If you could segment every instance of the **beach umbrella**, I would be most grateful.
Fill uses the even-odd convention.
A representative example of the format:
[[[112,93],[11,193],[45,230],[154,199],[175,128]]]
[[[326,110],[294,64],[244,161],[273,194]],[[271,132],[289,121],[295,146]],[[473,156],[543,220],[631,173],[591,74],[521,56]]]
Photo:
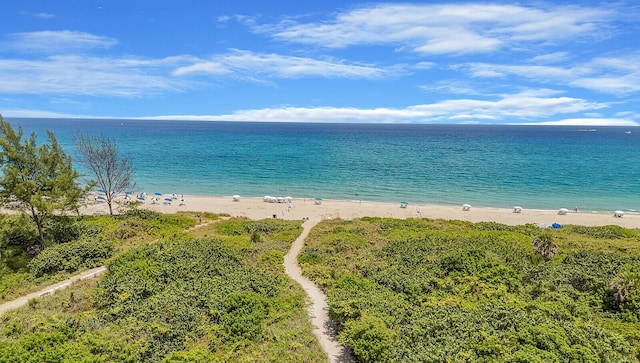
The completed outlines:
[[[172,200],[172,198],[167,198],[169,197],[163,199],[166,201],[171,202]]]
[[[163,194],[159,192],[155,192],[154,194],[158,196],[161,196]]]
[[[400,203],[404,205],[408,205],[408,202],[406,201],[401,201]]]
[[[144,201],[145,201],[145,198],[143,197],[138,197],[137,200]]]
[[[129,195],[134,193],[130,192],[132,191],[125,191],[125,194]]]
[[[98,192],[103,193],[105,193],[105,190],[103,189],[98,189]]]

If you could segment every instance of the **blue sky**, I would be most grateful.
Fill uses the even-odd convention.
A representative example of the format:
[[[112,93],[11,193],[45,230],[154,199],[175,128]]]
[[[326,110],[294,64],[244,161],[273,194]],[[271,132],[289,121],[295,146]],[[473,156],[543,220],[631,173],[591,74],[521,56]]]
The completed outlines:
[[[231,1],[30,0],[1,2],[0,11],[3,16],[0,34],[0,113],[5,117],[91,117],[258,121],[535,124],[640,125],[640,6],[634,1],[604,2],[582,1],[556,3],[546,2],[401,2],[237,0]]]

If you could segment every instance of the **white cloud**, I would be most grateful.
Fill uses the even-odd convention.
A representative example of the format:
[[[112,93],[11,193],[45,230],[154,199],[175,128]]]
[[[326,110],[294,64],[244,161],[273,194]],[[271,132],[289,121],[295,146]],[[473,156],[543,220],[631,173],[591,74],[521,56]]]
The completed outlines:
[[[234,50],[228,53],[218,55],[209,60],[202,60],[196,61],[192,64],[178,68],[174,71],[174,75],[203,74],[232,74],[236,77],[251,79],[261,75],[269,77],[291,79],[306,77],[339,78],[353,79],[358,78],[371,79],[380,78],[391,74],[396,70],[380,68],[368,65],[354,64],[347,64],[346,62],[332,59],[317,59],[301,57],[286,56],[275,54],[256,53],[240,50]]]
[[[627,119],[605,118],[574,118],[572,119],[566,119],[554,121],[541,122],[537,123],[521,123],[524,125],[545,125],[568,126],[627,126],[631,127],[640,126],[637,122]]]
[[[112,38],[102,36],[98,36],[83,32],[63,30],[65,31],[45,31],[14,33],[7,35],[7,39],[0,43],[1,47],[10,50],[16,50],[32,52],[52,53],[73,52],[93,49],[96,48],[108,48],[113,46],[119,42]]]
[[[89,116],[85,116],[74,114],[70,114],[53,112],[44,110],[22,109],[3,109],[2,112],[3,117],[7,119],[8,118],[92,118]]]
[[[44,19],[50,19],[55,17],[55,15],[53,14],[41,12],[33,15],[37,16],[36,17]]]
[[[452,80],[450,81],[442,81],[431,84],[421,85],[423,86],[418,87],[425,92],[436,92],[444,94],[471,95],[477,96],[483,93],[478,91],[478,87],[470,82],[466,81],[456,80]]]
[[[560,62],[565,61],[569,58],[569,54],[566,52],[553,52],[555,53],[544,54],[536,56],[535,57],[531,59],[531,63],[540,64],[545,64],[556,63]]]
[[[489,78],[504,77],[511,75],[544,83],[553,83],[591,90],[593,91],[623,96],[640,91],[640,53],[633,53],[622,56],[610,57],[599,57],[587,62],[564,67],[559,65],[554,66],[542,65],[513,65],[478,63],[471,63],[454,67],[454,69],[466,69],[472,77]]]
[[[543,119],[560,114],[569,114],[590,112],[608,107],[608,105],[567,97],[552,97],[536,96],[537,92],[525,92],[517,94],[503,96],[494,100],[460,99],[450,100],[429,104],[415,105],[403,108],[391,108],[383,107],[367,109],[331,107],[287,107],[241,110],[230,114],[197,116],[198,115],[175,115],[148,117],[142,118],[161,119],[177,119],[227,121],[299,122],[301,120],[308,122],[356,122],[379,123],[406,123],[410,122],[427,123],[465,123],[488,120],[497,123],[511,122],[515,119],[525,123],[537,119]],[[539,94],[547,94],[552,92],[543,90]],[[621,119],[612,119],[614,123],[619,123]],[[635,121],[627,120],[630,125]]]
[[[162,73],[184,59],[177,57],[155,60],[131,58],[103,58],[68,55],[66,56],[53,56],[40,60],[0,59],[0,93],[31,94],[89,95],[94,96],[141,96],[159,92],[182,90],[186,85],[179,81],[162,75]]]
[[[382,44],[396,44],[422,54],[459,54],[487,52],[506,47],[514,47],[522,43],[568,42],[583,37],[601,37],[612,14],[611,10],[574,6],[550,6],[546,8],[536,8],[518,5],[499,5],[466,3],[462,4],[384,4],[357,8],[346,12],[338,13],[334,18],[323,21],[305,23],[288,20],[276,25],[265,25],[254,27],[256,31],[270,34],[276,38],[290,42],[316,45],[331,48],[342,48],[353,45]]]
[[[179,67],[171,73],[176,76],[181,76],[191,74],[213,74],[218,75],[231,73],[231,71],[221,63],[217,62],[202,61],[190,65]]]

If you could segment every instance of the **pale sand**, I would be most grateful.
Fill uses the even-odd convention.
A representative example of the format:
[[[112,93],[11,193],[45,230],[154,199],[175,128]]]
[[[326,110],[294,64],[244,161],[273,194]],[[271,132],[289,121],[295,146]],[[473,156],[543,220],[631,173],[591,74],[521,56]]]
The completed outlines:
[[[243,216],[252,219],[259,219],[275,217],[290,220],[300,220],[304,218],[323,219],[352,219],[365,216],[401,218],[422,218],[456,220],[463,220],[473,222],[489,221],[512,225],[536,223],[546,227],[554,223],[590,226],[617,225],[628,228],[640,228],[640,214],[626,214],[621,218],[614,217],[612,213],[598,213],[586,211],[575,213],[571,210],[565,215],[559,215],[557,210],[536,210],[523,208],[520,213],[513,213],[513,209],[487,208],[473,206],[467,211],[462,211],[462,206],[428,205],[409,204],[406,208],[400,208],[400,203],[396,204],[353,200],[323,200],[320,205],[315,204],[314,199],[293,198],[290,207],[285,203],[265,203],[262,197],[241,197],[239,201],[234,201],[232,197],[208,196],[185,196],[185,205],[180,206],[180,199],[174,199],[170,205],[163,204],[163,199],[167,196],[161,196],[159,204],[151,204],[149,198],[142,207],[161,212],[172,213],[179,211],[188,211],[222,213],[227,213],[233,216]],[[88,213],[92,213],[96,210],[107,211],[105,203],[90,206]]]

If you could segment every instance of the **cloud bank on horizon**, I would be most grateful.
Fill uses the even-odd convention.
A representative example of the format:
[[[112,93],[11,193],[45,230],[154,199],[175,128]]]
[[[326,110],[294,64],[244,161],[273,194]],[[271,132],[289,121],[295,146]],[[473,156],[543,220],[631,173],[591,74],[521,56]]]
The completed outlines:
[[[510,4],[503,2],[428,2],[385,3],[331,1],[291,6],[277,2],[240,0],[228,5],[189,0],[177,7],[149,1],[95,3],[76,0],[57,2],[38,1],[1,3],[0,7],[5,18],[0,36],[0,114],[6,117],[41,117],[128,118],[290,122],[458,123],[596,125],[640,126],[640,50],[636,40],[640,37],[640,7],[629,1],[606,4],[594,2]]]

